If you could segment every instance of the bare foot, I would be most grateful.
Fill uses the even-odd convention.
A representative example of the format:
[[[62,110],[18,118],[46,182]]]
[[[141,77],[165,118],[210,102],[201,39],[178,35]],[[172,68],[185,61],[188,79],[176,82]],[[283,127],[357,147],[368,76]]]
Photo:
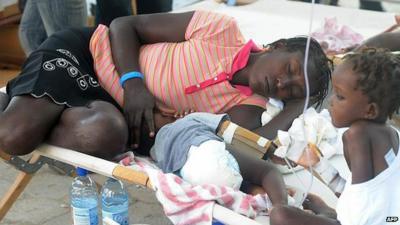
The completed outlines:
[[[334,214],[336,214],[334,210],[327,205],[320,197],[314,194],[309,193],[306,198],[303,204],[304,209],[309,210],[310,210],[316,214],[321,214],[328,215],[333,217],[337,215]]]
[[[2,92],[0,92],[0,112],[4,111],[4,110],[7,106],[9,102],[9,96],[6,94]]]

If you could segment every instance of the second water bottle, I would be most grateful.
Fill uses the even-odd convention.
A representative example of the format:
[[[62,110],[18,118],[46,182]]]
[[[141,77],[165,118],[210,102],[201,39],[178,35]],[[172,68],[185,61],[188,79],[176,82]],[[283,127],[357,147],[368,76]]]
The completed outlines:
[[[110,178],[104,184],[102,188],[101,194],[102,208],[102,213],[103,221],[105,218],[109,218],[121,225],[129,225],[129,221],[128,210],[129,205],[128,194],[124,187],[123,183],[117,180]]]

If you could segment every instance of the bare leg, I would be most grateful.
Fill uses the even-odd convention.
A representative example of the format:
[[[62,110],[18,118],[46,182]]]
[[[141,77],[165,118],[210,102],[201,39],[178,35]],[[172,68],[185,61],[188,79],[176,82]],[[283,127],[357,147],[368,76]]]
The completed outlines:
[[[124,118],[121,112],[118,111],[116,107],[109,103],[100,101],[94,101],[86,107],[76,107],[65,109],[60,118],[59,122],[53,130],[48,140],[49,143],[58,146],[71,149],[88,154],[103,158],[110,159],[117,154],[126,150],[126,148],[128,137],[128,129]]]
[[[323,215],[317,215],[309,213],[297,208],[288,206],[278,206],[273,208],[270,214],[270,221],[271,225],[340,225],[340,222],[334,219],[322,216]]]
[[[32,152],[38,145],[44,141],[49,132],[57,121],[61,113],[64,109],[64,107],[56,104],[46,97],[40,98],[36,98],[26,95],[22,96],[13,97],[4,112],[0,112],[0,149],[11,155],[23,155]]]

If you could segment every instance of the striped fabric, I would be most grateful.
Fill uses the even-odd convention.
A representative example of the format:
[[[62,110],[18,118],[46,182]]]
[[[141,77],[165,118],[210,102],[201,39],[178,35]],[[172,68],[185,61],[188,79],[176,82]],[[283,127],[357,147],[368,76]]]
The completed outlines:
[[[179,177],[172,173],[164,173],[155,166],[154,163],[144,158],[135,156],[131,153],[125,153],[126,156],[119,163],[137,171],[141,171],[146,173],[156,193],[156,197],[163,207],[165,215],[170,219],[173,224],[182,225],[210,225],[213,217],[212,213],[215,202],[240,214],[254,219],[256,216],[263,215],[272,208],[272,203],[267,194],[259,194],[255,196],[243,193],[244,192],[227,187],[209,184],[207,185],[192,185]]]
[[[225,112],[234,106],[242,104],[256,105],[265,108],[267,99],[258,95],[252,94],[248,87],[234,87],[229,83],[234,73],[241,69],[246,65],[251,51],[260,51],[251,40],[246,43],[234,19],[225,15],[202,11],[196,11],[193,16],[187,28],[185,35],[186,41],[178,43],[159,43],[142,46],[140,50],[139,64],[142,72],[145,76],[145,82],[149,90],[156,97],[156,107],[162,112],[167,115],[183,114],[184,112],[193,111],[216,113]],[[109,39],[108,28],[100,25],[91,38],[90,49],[94,59],[94,67],[101,85],[116,99],[119,104],[123,106],[123,91],[118,82],[119,78],[112,59]]]

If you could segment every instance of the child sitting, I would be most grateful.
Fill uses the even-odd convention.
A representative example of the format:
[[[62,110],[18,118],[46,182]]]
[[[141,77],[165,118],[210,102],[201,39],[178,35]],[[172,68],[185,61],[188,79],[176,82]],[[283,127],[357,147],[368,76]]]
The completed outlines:
[[[322,225],[340,224],[345,225],[380,225],[390,221],[394,224],[400,224],[400,192],[398,188],[400,184],[399,132],[385,123],[400,106],[400,59],[386,50],[376,49],[366,49],[358,54],[351,55],[333,72],[333,93],[329,108],[333,124],[337,127],[350,127],[343,135],[344,155],[351,174],[341,191],[341,185],[336,185],[336,190],[340,195],[336,211],[328,207],[319,197],[310,194],[303,205],[305,209],[310,209],[314,214],[307,213],[297,208],[282,206],[273,208],[271,214],[271,225],[300,225],[304,224],[311,225],[315,224]],[[343,180],[338,175],[334,180]]]

